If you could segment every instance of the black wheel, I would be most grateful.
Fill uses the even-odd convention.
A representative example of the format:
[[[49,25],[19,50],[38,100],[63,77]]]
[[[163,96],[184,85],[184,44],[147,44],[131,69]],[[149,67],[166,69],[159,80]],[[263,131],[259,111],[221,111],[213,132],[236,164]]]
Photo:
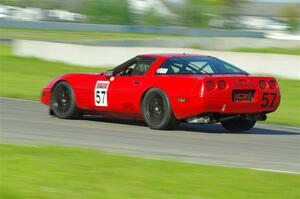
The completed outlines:
[[[80,117],[80,113],[76,106],[74,93],[72,87],[66,82],[62,81],[57,84],[54,88],[52,92],[51,99],[51,109],[54,115],[60,118],[65,119],[72,119]]]
[[[239,118],[223,121],[221,122],[222,126],[227,130],[233,132],[240,132],[250,130],[255,125],[256,121],[254,120],[248,120],[241,117]]]
[[[171,106],[169,100],[167,96],[162,90],[154,88],[155,89],[150,89],[145,95],[142,102],[141,107],[141,108],[144,118],[145,121],[150,128],[155,129],[165,130],[170,129],[175,129],[178,125],[179,122],[175,117],[172,111]]]

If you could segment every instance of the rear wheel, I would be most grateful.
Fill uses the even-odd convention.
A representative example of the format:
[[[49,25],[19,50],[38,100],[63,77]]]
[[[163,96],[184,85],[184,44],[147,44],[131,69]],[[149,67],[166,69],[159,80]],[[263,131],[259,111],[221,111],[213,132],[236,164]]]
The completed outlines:
[[[244,118],[241,117],[239,118],[223,121],[221,122],[222,126],[227,130],[233,132],[240,132],[250,130],[255,125],[256,121],[254,120],[248,120]]]
[[[52,92],[51,99],[51,110],[54,115],[60,118],[65,119],[69,119],[78,118],[80,115],[80,113],[76,106],[75,100],[75,96],[72,87],[66,82],[62,81],[57,84],[54,88]]]
[[[171,129],[175,129],[178,125],[179,122],[175,117],[172,111],[171,106],[169,100],[167,96],[162,90],[158,89],[155,88],[150,90],[145,94],[141,107],[144,118],[145,121],[150,128],[155,129],[164,130]]]

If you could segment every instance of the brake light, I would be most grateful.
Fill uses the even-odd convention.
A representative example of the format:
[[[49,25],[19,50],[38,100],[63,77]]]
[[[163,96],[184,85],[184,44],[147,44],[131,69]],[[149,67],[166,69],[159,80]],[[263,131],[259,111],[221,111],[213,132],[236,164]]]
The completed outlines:
[[[206,86],[208,90],[213,90],[214,89],[216,85],[215,85],[214,81],[210,80],[206,82]]]
[[[218,89],[223,90],[226,88],[226,82],[223,80],[219,80],[217,84]]]
[[[277,85],[276,81],[274,80],[270,80],[269,82],[269,86],[271,89],[275,89]]]
[[[265,80],[261,80],[260,79],[259,84],[260,89],[266,89],[267,85],[267,84]]]

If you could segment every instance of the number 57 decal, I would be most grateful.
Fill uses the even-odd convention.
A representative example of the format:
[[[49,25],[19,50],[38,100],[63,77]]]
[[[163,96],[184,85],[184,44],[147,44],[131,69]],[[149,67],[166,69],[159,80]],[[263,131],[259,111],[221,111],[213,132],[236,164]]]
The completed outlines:
[[[264,92],[262,96],[262,100],[263,104],[262,102],[261,107],[265,108],[268,107],[272,108],[274,107],[274,103],[277,95],[277,93],[270,93]],[[271,100],[270,98],[269,96],[271,96]]]
[[[97,81],[95,88],[94,95],[95,105],[98,106],[106,106],[104,107],[108,106],[107,93],[109,85],[109,81]]]

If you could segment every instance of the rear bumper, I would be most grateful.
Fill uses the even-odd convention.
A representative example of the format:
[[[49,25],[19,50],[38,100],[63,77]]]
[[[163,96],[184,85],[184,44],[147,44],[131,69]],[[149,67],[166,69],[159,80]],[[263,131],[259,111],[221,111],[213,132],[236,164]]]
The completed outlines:
[[[206,113],[216,113],[222,115],[222,114],[226,115],[231,114],[248,114],[263,113],[267,113],[274,112],[278,108],[280,101],[280,95],[277,95],[271,107],[271,103],[269,103],[268,106],[264,106],[265,102],[261,100],[262,96],[255,97],[252,102],[233,102],[231,97],[225,95],[223,96],[220,95],[216,96],[208,96],[201,98],[200,97],[196,98],[192,98],[183,103],[177,102],[179,101],[175,99],[173,100],[174,104],[172,106],[176,119],[184,119],[200,115]],[[272,101],[271,97],[268,101]]]
[[[230,99],[226,98],[216,98],[210,97],[202,100],[201,99],[200,108],[205,112],[214,112],[222,114],[228,114],[249,113],[257,113],[268,112],[272,112],[276,110],[278,106],[280,101],[280,97],[276,98],[272,106],[265,106],[264,102],[260,101],[261,100],[256,100],[249,102],[234,102]]]

